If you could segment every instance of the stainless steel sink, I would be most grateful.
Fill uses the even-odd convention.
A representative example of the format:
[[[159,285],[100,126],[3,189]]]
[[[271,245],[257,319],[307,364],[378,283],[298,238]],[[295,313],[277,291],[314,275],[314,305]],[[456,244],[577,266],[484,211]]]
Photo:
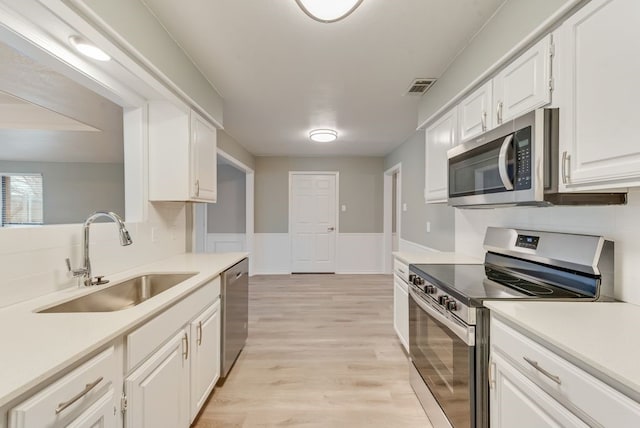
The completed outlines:
[[[159,294],[196,275],[196,273],[185,273],[183,274],[151,274],[139,276],[120,283],[83,296],[39,311],[39,313],[62,313],[85,312],[109,312],[123,310],[137,305]]]

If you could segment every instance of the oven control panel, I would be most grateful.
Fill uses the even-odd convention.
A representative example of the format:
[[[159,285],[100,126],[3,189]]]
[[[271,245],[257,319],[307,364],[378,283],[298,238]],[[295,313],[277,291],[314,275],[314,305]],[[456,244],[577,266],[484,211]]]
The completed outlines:
[[[454,297],[450,296],[443,290],[418,275],[412,274],[410,278],[411,282],[415,288],[419,290],[422,298],[431,302],[432,306],[436,307],[444,313],[451,313],[466,323],[471,325],[475,325],[475,309],[469,307]]]

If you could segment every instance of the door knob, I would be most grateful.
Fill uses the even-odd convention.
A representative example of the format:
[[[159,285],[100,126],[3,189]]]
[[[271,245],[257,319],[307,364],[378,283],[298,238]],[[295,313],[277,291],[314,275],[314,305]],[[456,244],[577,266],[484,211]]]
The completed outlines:
[[[327,230],[328,231],[330,232],[335,230],[335,227],[328,227]]]

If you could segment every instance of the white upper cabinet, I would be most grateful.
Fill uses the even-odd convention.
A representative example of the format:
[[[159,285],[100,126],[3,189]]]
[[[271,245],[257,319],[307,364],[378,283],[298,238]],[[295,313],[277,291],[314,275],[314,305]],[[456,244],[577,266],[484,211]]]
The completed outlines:
[[[562,95],[558,103],[560,108],[560,151],[563,161],[561,165],[562,191],[609,189],[640,185],[640,156],[638,106],[640,98],[640,86],[637,81],[640,74],[640,2],[636,0],[593,0],[568,19],[559,29],[560,42],[558,54],[560,63],[560,80],[557,84],[562,85]]]
[[[217,139],[216,129],[212,126],[200,116],[192,111],[191,114],[191,186],[191,198],[198,200],[203,200],[215,202],[217,194],[216,186],[217,182],[217,168],[216,153]]]
[[[465,141],[488,130],[493,125],[492,90],[492,82],[489,81],[462,100],[458,106],[459,123],[459,136],[461,141]]]
[[[149,110],[149,199],[153,201],[179,201],[216,202],[217,163],[216,154],[216,129],[194,111],[187,108],[180,109],[170,102],[150,102]]]
[[[495,114],[494,126],[496,126],[536,108],[541,107],[550,103],[552,86],[551,75],[551,61],[553,53],[552,38],[549,34],[504,68],[493,80],[493,90]]]
[[[448,168],[447,151],[457,144],[457,109],[455,108],[446,113],[426,130],[425,161],[426,168],[425,175],[425,201],[428,203],[438,203],[447,201],[448,191]]]

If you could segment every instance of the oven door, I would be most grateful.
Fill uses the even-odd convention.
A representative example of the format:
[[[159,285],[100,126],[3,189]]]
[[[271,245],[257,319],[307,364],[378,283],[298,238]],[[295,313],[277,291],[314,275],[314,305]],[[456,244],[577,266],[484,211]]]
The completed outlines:
[[[410,288],[409,311],[409,334],[410,354],[413,364],[454,428],[464,428],[475,427],[475,328],[442,313],[421,297],[414,290]]]

